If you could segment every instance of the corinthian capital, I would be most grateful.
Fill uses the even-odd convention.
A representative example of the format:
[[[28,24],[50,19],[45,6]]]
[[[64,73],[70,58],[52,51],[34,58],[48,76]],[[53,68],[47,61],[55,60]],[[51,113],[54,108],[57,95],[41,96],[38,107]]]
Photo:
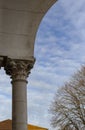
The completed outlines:
[[[10,75],[14,82],[14,80],[26,80],[26,78],[27,78],[29,74],[31,69],[33,68],[34,63],[35,59],[34,61],[30,61],[26,60],[28,61],[24,60],[21,60],[7,59],[6,64],[4,68],[5,68],[7,74]]]

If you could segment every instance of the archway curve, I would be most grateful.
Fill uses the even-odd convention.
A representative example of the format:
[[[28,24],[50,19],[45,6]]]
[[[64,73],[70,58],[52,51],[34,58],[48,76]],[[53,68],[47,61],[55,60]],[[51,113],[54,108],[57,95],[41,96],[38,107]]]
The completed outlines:
[[[34,0],[30,1],[26,0],[17,0],[13,1],[9,0],[8,1],[4,0],[3,1],[1,0],[0,3],[0,42],[1,40],[0,47],[0,67],[4,67],[5,71],[6,69],[6,74],[10,75],[12,79],[12,103],[12,129],[27,129],[27,123],[26,125],[27,119],[27,99],[26,86],[27,80],[26,82],[27,77],[30,72],[30,68],[31,69],[34,62],[33,52],[34,50],[34,40],[36,32],[37,29],[41,19],[47,11],[56,0],[50,0],[52,1],[46,0]],[[17,83],[15,86],[17,87],[13,87],[15,82]],[[19,70],[17,70],[15,72],[15,68]],[[16,79],[17,77],[18,79],[18,80]],[[19,71],[20,73],[17,72]],[[19,76],[20,74],[20,78]],[[18,88],[18,92],[17,90]],[[21,104],[21,108],[20,106]]]
[[[44,104],[48,103],[46,101],[46,98],[48,102],[48,97],[52,96],[51,93],[54,93],[56,90],[56,86],[62,86],[60,85],[64,83],[64,81],[67,81],[72,74],[83,64],[85,59],[84,52],[85,48],[84,41],[84,35],[80,34],[80,28],[82,29],[81,31],[82,33],[83,31],[83,29],[84,23],[79,25],[80,21],[82,22],[84,18],[85,9],[82,8],[81,11],[82,10],[80,14],[79,11],[79,3],[81,2],[80,6],[82,7],[84,1],[82,2],[79,0],[79,2],[77,3],[72,0],[66,4],[63,0],[59,1],[52,7],[52,10],[56,13],[54,14],[49,10],[50,12],[47,13],[45,19],[43,19],[43,20],[40,27],[38,31],[37,38],[35,44],[35,54],[36,60],[35,67],[31,75],[34,80],[34,78],[37,80],[33,81],[36,83],[33,86],[32,90],[34,89],[33,95],[37,98],[34,100],[34,98],[32,99],[33,103],[36,99],[38,106],[37,106],[35,105],[38,112],[38,107],[43,111],[41,107],[43,107],[42,104],[46,105]],[[43,97],[39,99],[42,100],[44,99],[43,103],[39,105],[39,100],[38,100],[41,95]],[[47,113],[44,113],[42,118],[46,120],[45,115]],[[32,74],[36,72],[36,76]],[[33,117],[36,118],[37,116]],[[82,12],[83,10],[84,12],[84,13]],[[38,113],[35,114],[38,115]],[[69,5],[71,4],[72,6]],[[81,38],[81,43],[80,41]],[[32,87],[28,88],[29,89]],[[38,118],[37,119],[39,122]],[[57,15],[57,19],[56,17]]]
[[[21,66],[21,62],[22,62],[22,63],[24,66],[23,66],[23,69],[25,69],[27,71],[27,69],[28,69],[33,66],[31,66],[30,61],[33,61],[34,62],[34,58],[33,58],[33,45],[34,45],[34,36],[36,32],[36,30],[41,19],[46,12],[50,7],[56,0],[51,0],[50,2],[49,0],[46,0],[43,2],[43,0],[40,0],[39,1],[37,0],[37,1],[34,0],[33,1],[22,0],[12,1],[11,0],[6,1],[6,0],[3,1],[1,0],[0,2],[0,10],[1,12],[0,12],[0,17],[2,18],[0,19],[1,21],[0,21],[0,34],[1,34],[0,40],[1,40],[0,49],[2,49],[0,50],[0,55],[1,57],[0,57],[1,59],[0,59],[0,65],[1,65],[1,67],[4,67],[5,70],[7,70],[6,73],[10,75],[10,74],[13,74],[13,75],[11,75],[12,78],[14,78],[14,75],[18,75],[19,73],[17,73],[17,71],[16,72],[17,74],[11,73],[11,72],[15,72],[15,71],[13,71],[11,67],[13,67],[13,69],[18,68],[18,70],[21,69],[22,67],[20,67]],[[17,99],[24,98],[24,100],[22,101],[22,103],[21,103],[21,100],[17,100],[17,101],[20,101],[20,102],[17,103],[15,103],[16,102],[16,100],[15,101],[13,100],[14,102],[13,102],[13,109],[14,111],[12,112],[14,115],[13,115],[13,118],[12,117],[13,121],[12,122],[15,122],[13,123],[14,125],[13,125],[13,129],[15,129],[14,127],[16,127],[18,129],[18,128],[22,128],[22,129],[25,128],[26,129],[27,125],[26,125],[26,121],[27,121],[26,104],[28,104],[26,103],[26,86],[22,86],[23,89],[25,90],[25,91],[22,91],[22,93],[24,93],[24,96],[22,96],[22,94],[21,94],[21,87],[20,87],[21,85],[20,84],[18,88],[20,88],[20,91],[19,90],[15,92],[20,92],[19,94],[21,95],[15,96]],[[20,106],[18,103],[22,104],[22,103],[24,103],[24,105],[20,105],[23,107],[19,108]],[[27,74],[25,75],[25,73],[21,75],[27,76],[28,73],[26,72]],[[15,107],[14,107],[14,104],[18,104],[19,106],[15,105]],[[25,66],[27,64],[27,62],[29,62],[28,64],[30,65]],[[21,72],[23,73],[23,71],[20,70],[20,74],[21,74]],[[10,65],[15,65],[16,67],[14,67]],[[13,90],[13,95],[14,95],[14,90],[12,89]],[[14,97],[12,96],[12,99],[14,99]],[[16,109],[16,108],[19,108],[19,112],[18,109]],[[20,116],[17,115],[20,113]],[[24,76],[20,76],[20,78]],[[21,114],[22,113],[24,112],[24,114]],[[14,62],[11,61],[14,60]],[[27,77],[24,77],[24,78],[27,78]],[[23,118],[20,118],[22,116]],[[23,123],[20,123],[20,122],[23,122]],[[23,127],[21,127],[21,124]],[[23,82],[25,81],[22,80]],[[18,61],[20,62],[18,63]],[[10,63],[8,63],[9,61]],[[24,65],[23,63],[25,63]],[[15,64],[17,64],[17,66]],[[25,67],[27,67],[27,69]],[[18,96],[20,96],[20,98]],[[16,110],[14,110],[15,108]],[[20,112],[20,110],[22,111]],[[15,114],[16,112],[17,114]],[[15,126],[16,124],[17,126]],[[24,54],[25,54],[25,57]],[[16,63],[13,63],[16,62]],[[12,87],[15,88],[15,87]],[[23,121],[20,120],[23,120]],[[26,52],[27,51],[27,53]],[[16,88],[17,89],[17,87]],[[25,89],[24,88],[25,87]]]
[[[38,65],[36,69],[36,74],[37,74],[37,72],[41,73],[41,71],[39,70]],[[52,70],[55,71],[55,69],[51,66],[52,69],[49,70],[47,72],[53,71]],[[54,82],[55,82],[56,77],[53,75],[53,78],[55,77]],[[36,82],[35,85],[39,85]],[[47,84],[46,87],[50,87]],[[57,59],[57,62],[59,62],[59,60]],[[40,69],[42,70],[43,73],[43,68]],[[32,85],[30,85],[31,87],[30,88],[32,87],[33,84]],[[48,91],[45,92],[48,94]],[[46,57],[47,55],[43,56]],[[45,79],[46,77],[42,78]],[[61,66],[61,69],[62,69],[62,66]],[[49,75],[46,75],[48,77]],[[43,84],[43,87],[45,84]],[[34,96],[35,94],[32,94]],[[32,72],[32,74],[34,73]],[[37,94],[39,96],[38,93]],[[77,55],[80,56],[80,55]],[[51,77],[52,77],[52,74]],[[40,80],[37,80],[40,81]],[[36,89],[36,86],[35,86]],[[40,93],[41,93],[41,90]],[[46,43],[47,44],[47,42]],[[72,1],[72,0],[71,0]],[[80,49],[80,48],[79,48]],[[51,50],[51,49],[50,50]],[[78,53],[79,54],[79,53]],[[45,61],[44,61],[45,62]],[[53,62],[52,62],[53,63]],[[61,62],[62,63],[62,62]],[[66,62],[65,62],[66,63]],[[51,64],[52,65],[52,64]],[[48,65],[49,66],[49,65]],[[44,68],[45,68],[45,67]],[[38,69],[37,68],[38,68]],[[66,68],[67,69],[67,68]],[[35,70],[34,71],[35,71]],[[40,71],[40,72],[39,71]],[[48,73],[49,74],[49,73]],[[45,74],[44,74],[45,75]],[[33,76],[34,77],[34,76]],[[59,79],[59,78],[58,79]],[[50,81],[50,80],[49,80]],[[30,82],[30,81],[29,81]],[[41,83],[42,83],[42,82]],[[33,88],[32,88],[33,89]],[[39,91],[39,90],[38,90]],[[43,91],[44,92],[44,91]],[[45,95],[44,95],[45,96]],[[6,99],[6,98],[5,98]],[[5,107],[4,108],[5,108]],[[47,116],[47,115],[46,116]]]

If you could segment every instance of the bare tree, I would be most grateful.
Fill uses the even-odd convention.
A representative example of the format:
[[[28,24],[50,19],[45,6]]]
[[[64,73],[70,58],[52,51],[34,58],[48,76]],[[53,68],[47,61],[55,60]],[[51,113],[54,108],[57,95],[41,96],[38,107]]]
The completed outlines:
[[[54,100],[51,105],[50,110],[50,111],[52,115],[51,121],[51,125],[56,128],[57,126],[61,128],[61,130],[85,130],[85,68],[83,65],[80,71],[79,71],[75,74],[74,75],[69,82],[65,83],[64,86],[59,89],[56,94]]]

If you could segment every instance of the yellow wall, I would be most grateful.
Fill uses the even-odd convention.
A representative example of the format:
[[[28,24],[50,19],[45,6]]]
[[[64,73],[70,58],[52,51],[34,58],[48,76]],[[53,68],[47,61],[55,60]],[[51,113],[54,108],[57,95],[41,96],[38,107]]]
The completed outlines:
[[[36,126],[30,125],[28,125],[28,130],[48,130],[48,129]]]
[[[12,130],[12,121],[10,120],[7,120],[0,122],[0,130]],[[28,128],[28,130],[48,130],[48,129],[36,126],[30,125],[29,123]]]

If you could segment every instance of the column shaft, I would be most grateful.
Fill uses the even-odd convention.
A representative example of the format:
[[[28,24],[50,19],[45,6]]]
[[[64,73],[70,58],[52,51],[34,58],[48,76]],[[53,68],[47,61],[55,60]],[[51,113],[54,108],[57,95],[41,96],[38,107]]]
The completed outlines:
[[[25,80],[23,80],[19,81],[21,80],[16,80],[18,81],[13,81],[12,84],[12,130],[27,130],[27,85],[26,87],[27,83]]]
[[[31,69],[33,66],[35,59],[34,61],[30,61],[16,60],[8,59],[5,66],[6,73],[11,76],[12,82],[12,130],[27,130],[27,78],[29,74]]]

